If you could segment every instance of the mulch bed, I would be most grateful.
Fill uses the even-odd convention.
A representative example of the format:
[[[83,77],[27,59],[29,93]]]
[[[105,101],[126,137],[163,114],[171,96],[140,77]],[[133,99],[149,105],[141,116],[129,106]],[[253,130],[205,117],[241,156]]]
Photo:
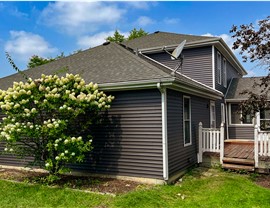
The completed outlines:
[[[146,189],[152,186],[136,182],[116,179],[108,178],[94,177],[84,176],[80,176],[62,175],[60,180],[56,182],[49,184],[50,186],[57,187],[77,189],[87,191],[98,192],[106,194],[123,194],[134,190],[141,189]],[[47,185],[47,183],[41,181],[48,175],[44,173],[29,171],[18,170],[8,169],[0,169],[0,179],[11,180],[19,182],[27,182],[31,184],[43,184]]]
[[[263,175],[258,176],[255,181],[257,185],[258,184],[260,186],[270,189],[270,176],[269,174],[265,175],[261,174]]]

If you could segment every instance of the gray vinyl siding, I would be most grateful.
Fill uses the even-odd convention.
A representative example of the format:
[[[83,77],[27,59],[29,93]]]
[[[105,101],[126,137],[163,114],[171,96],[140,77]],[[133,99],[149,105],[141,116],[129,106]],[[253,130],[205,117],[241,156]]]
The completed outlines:
[[[91,154],[87,156],[87,161],[82,164],[69,166],[80,171],[93,173],[140,177],[163,179],[162,140],[162,125],[161,102],[161,94],[157,89],[153,90],[147,90],[131,91],[108,93],[114,95],[115,99],[112,104],[111,109],[108,110],[108,113],[103,115],[103,119],[101,124],[95,128],[93,143],[94,148]],[[6,156],[0,155],[0,165],[25,166],[31,159],[27,158],[26,161],[18,159],[13,156]],[[3,142],[0,146],[1,151],[4,147]]]
[[[88,158],[86,163],[74,166],[76,169],[86,171],[97,173],[127,176],[131,176],[162,179],[163,175],[162,139],[162,125],[161,102],[161,93],[157,90],[144,90],[134,91],[116,92],[112,93],[115,97],[111,107],[109,110],[105,120],[100,126],[96,128],[94,142],[94,149],[92,153]]]
[[[208,47],[204,47],[191,49],[187,49],[183,50],[182,54],[184,55],[182,70],[182,73],[187,76],[198,81],[211,87],[213,87],[212,76],[212,48],[213,47],[209,46]],[[173,60],[172,61],[171,56],[164,52],[162,53],[158,53],[147,55],[151,58],[173,69],[175,68],[177,62],[179,61]]]
[[[210,118],[209,107],[209,100],[193,96],[190,96],[191,100],[191,111],[192,141],[192,145],[184,147],[183,128],[183,93],[177,91],[171,90],[167,90],[167,116],[168,138],[168,157],[169,175],[170,177],[179,171],[183,170],[197,162],[198,132],[198,125],[201,121],[205,127],[209,127],[210,122]]]
[[[252,126],[229,126],[228,129],[229,135],[229,139],[248,139],[253,140],[254,138],[254,127]]]
[[[216,89],[224,93],[225,94],[229,85],[230,82],[232,78],[237,78],[242,77],[237,71],[226,58],[227,78],[227,87],[224,87],[223,79],[224,75],[223,72],[222,70],[221,73],[221,84],[218,83],[218,79],[219,75],[217,59],[217,54],[220,53],[221,57],[221,71],[224,67],[223,66],[223,58],[225,58],[222,54],[223,53],[219,52],[215,47],[215,86],[216,84],[215,89]]]

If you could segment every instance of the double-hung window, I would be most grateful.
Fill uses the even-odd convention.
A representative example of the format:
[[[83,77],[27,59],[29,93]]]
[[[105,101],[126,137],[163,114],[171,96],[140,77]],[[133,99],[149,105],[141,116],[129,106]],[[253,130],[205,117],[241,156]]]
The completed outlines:
[[[267,109],[261,110],[260,113],[260,128],[263,130],[270,130],[270,110],[269,108]]]
[[[186,96],[184,96],[183,99],[183,119],[184,141],[184,146],[187,146],[192,144],[191,135],[191,101],[190,97]]]
[[[237,104],[232,104],[228,105],[230,106],[230,124],[252,124],[253,122],[252,118],[250,114],[244,115],[242,113],[239,109],[239,105]]]

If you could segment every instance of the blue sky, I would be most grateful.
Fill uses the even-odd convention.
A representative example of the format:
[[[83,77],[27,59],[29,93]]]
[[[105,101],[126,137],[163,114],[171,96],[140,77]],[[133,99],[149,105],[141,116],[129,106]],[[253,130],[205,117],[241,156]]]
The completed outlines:
[[[55,2],[0,2],[0,72],[0,77],[6,76],[15,72],[7,62],[5,55],[5,51],[9,52],[17,65],[21,69],[25,69],[28,59],[33,55],[38,55],[44,57],[54,57],[62,52],[67,55],[77,50],[96,46],[104,42],[104,38],[112,34],[116,28],[122,33],[127,35],[130,30],[134,28],[143,28],[146,32],[165,31],[185,34],[202,35],[212,35],[222,37],[230,47],[233,41],[229,32],[233,24],[237,25],[249,23],[254,23],[269,16],[270,2],[170,2],[74,2],[67,1]],[[259,76],[267,74],[264,70],[256,68],[254,64],[243,64],[250,76]],[[241,58],[236,50],[234,52],[241,61]]]

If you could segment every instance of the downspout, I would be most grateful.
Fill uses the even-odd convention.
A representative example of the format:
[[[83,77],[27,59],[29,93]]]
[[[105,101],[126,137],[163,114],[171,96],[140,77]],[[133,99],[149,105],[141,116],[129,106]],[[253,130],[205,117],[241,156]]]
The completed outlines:
[[[168,150],[167,131],[167,93],[166,88],[162,87],[160,82],[158,83],[157,84],[157,88],[161,93],[161,98],[162,116],[162,144],[163,162],[163,177],[165,181],[167,181],[169,177],[168,170]]]

